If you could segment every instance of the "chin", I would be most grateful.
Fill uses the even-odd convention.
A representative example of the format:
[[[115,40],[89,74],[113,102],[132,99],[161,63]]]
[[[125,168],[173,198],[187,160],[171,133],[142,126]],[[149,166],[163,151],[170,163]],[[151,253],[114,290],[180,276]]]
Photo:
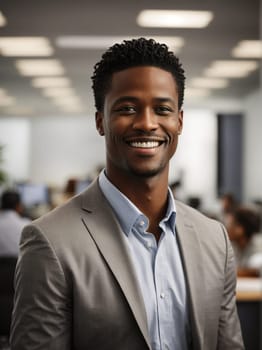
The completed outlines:
[[[165,168],[157,168],[145,169],[129,168],[129,171],[133,176],[145,178],[149,178],[154,177],[163,173],[164,169]]]

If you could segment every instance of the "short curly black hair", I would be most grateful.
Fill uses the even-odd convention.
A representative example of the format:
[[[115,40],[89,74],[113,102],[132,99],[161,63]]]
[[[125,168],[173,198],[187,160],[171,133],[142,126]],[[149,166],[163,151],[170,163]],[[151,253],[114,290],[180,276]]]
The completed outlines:
[[[184,70],[179,60],[168,48],[165,44],[158,43],[153,39],[137,38],[139,39],[125,40],[119,44],[120,43],[115,44],[111,47],[102,55],[102,59],[94,65],[94,73],[91,78],[93,82],[92,86],[95,100],[95,106],[98,111],[102,111],[106,94],[110,88],[113,73],[132,67],[143,66],[155,66],[171,73],[175,79],[178,89],[178,107],[181,108],[183,103],[184,97],[185,79]]]

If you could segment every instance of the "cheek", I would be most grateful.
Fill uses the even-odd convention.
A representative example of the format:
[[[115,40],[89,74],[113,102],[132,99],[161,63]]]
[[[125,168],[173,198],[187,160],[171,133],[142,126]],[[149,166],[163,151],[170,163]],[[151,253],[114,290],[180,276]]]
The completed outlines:
[[[117,150],[121,147],[120,146],[119,144],[121,139],[120,134],[118,128],[114,127],[114,125],[110,125],[110,127],[109,128],[107,124],[107,127],[105,131],[105,140],[107,148],[113,150],[111,149]]]
[[[108,134],[113,135],[115,134],[116,135],[123,133],[124,129],[125,131],[126,125],[127,124],[124,119],[120,120],[119,118],[110,118],[110,120],[105,120],[104,124],[104,128],[106,129]]]

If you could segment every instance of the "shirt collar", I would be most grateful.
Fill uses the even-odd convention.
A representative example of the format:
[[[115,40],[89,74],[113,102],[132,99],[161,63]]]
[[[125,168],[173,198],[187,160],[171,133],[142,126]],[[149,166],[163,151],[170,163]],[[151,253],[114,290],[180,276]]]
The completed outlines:
[[[127,236],[131,232],[132,228],[137,221],[139,217],[146,217],[129,199],[112,184],[106,176],[104,169],[99,176],[99,185],[102,191],[109,203],[113,209],[118,219],[122,229]],[[168,188],[168,205],[166,215],[160,224],[168,224],[174,233],[176,209],[175,205],[175,201],[171,190]]]

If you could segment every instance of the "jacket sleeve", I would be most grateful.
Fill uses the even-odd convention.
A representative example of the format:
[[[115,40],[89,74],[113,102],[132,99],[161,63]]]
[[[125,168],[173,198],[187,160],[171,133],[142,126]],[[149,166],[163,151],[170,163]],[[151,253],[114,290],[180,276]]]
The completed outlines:
[[[71,346],[71,308],[68,288],[63,269],[53,249],[50,245],[48,241],[36,226],[30,225],[23,230],[20,246],[20,254],[16,268],[15,281],[15,291],[14,306],[12,318],[10,342],[12,350],[62,350],[70,350]]]
[[[243,341],[242,336],[241,329],[236,306],[236,271],[234,255],[232,247],[227,234],[223,226],[222,225],[224,233],[226,242],[227,250],[225,268],[225,272],[224,289],[221,307],[221,311],[219,321],[218,337],[217,350],[239,350],[244,349]]]

